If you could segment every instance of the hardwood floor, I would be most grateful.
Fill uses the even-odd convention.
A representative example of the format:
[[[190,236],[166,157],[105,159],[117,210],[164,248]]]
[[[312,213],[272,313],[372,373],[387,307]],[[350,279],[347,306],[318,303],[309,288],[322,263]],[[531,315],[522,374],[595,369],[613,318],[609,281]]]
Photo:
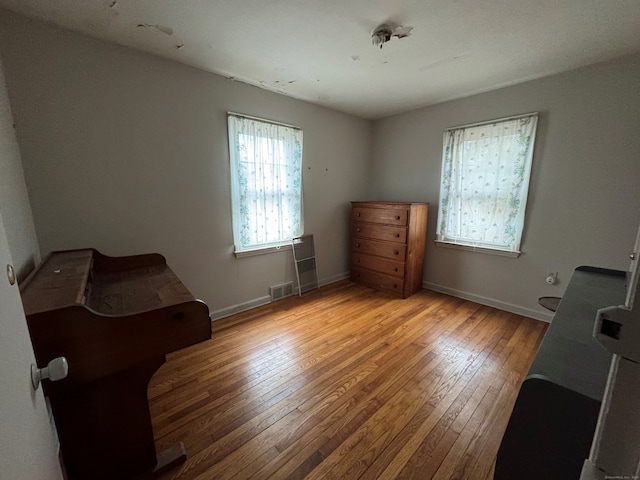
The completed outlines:
[[[158,451],[182,439],[188,454],[187,462],[159,477],[163,480],[208,479],[455,479],[492,479],[495,456],[518,390],[546,329],[547,324],[427,290],[402,301],[345,280],[299,297],[292,297],[214,322],[212,339],[173,354],[153,378],[149,388],[150,406]]]

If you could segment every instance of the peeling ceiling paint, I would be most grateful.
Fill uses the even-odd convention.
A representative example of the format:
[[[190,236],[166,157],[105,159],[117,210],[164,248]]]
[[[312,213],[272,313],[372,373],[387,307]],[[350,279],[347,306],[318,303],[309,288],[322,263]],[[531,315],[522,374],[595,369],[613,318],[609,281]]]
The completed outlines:
[[[154,25],[143,23],[141,23],[136,26],[138,27],[142,27],[152,29],[170,36],[173,35],[173,29],[170,27],[159,25]]]

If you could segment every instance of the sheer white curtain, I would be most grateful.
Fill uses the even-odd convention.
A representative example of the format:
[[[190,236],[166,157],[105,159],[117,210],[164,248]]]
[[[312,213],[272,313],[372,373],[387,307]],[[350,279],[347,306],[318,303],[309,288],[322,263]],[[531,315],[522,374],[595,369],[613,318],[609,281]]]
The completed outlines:
[[[302,213],[302,130],[296,128],[229,113],[228,120],[231,173],[232,211],[234,241],[236,252],[265,248],[290,243],[292,238],[301,235],[303,230]]]
[[[443,163],[437,233],[437,241],[515,252],[519,252],[524,220],[537,121],[537,113],[507,120],[447,130],[444,135],[443,148]]]

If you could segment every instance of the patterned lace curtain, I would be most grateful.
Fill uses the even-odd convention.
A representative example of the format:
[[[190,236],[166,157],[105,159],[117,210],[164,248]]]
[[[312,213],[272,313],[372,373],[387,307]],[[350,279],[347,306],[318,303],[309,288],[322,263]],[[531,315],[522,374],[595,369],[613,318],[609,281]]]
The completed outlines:
[[[233,232],[236,252],[276,246],[291,242],[292,238],[301,235],[303,230],[302,215],[302,130],[296,128],[233,114],[229,114],[228,118],[231,176]]]
[[[474,126],[450,129],[444,133],[443,164],[437,234],[437,241],[515,252],[519,252],[524,220],[537,121],[537,113],[512,119]]]

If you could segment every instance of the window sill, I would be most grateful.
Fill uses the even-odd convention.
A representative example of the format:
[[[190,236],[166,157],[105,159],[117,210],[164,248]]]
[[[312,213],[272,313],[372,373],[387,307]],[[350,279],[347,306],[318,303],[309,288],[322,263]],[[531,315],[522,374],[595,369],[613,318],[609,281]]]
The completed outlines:
[[[282,244],[284,245],[266,247],[258,248],[250,250],[238,251],[234,251],[235,258],[242,258],[249,257],[266,254],[288,251],[292,250],[291,244]]]
[[[442,247],[487,254],[507,257],[514,258],[518,258],[522,252],[518,251],[515,252],[497,249],[460,244],[449,242],[445,242],[436,240],[435,243],[437,246]]]

